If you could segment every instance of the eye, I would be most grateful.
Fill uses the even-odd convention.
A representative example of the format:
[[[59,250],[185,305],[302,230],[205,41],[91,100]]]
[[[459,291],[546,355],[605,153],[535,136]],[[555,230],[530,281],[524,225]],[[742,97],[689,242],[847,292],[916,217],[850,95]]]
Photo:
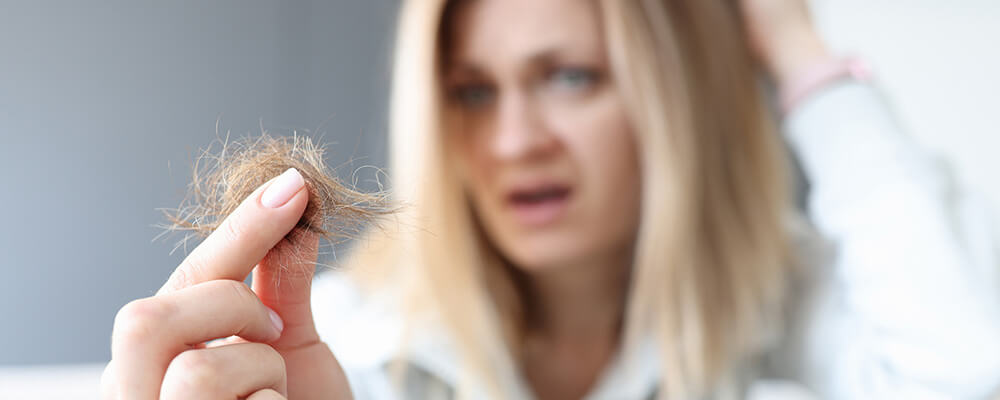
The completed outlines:
[[[471,84],[463,84],[453,87],[450,91],[449,97],[456,103],[461,106],[471,108],[479,108],[487,105],[492,102],[495,97],[495,91],[493,87],[487,84],[477,83]]]
[[[548,79],[551,84],[561,89],[570,90],[584,90],[590,88],[597,82],[599,75],[596,71],[588,68],[576,67],[562,67],[554,70],[550,73]]]

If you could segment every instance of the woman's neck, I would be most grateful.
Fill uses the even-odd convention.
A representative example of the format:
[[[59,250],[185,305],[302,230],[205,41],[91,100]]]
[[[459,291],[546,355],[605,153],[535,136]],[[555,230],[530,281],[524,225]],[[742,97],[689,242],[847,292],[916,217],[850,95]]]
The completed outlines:
[[[569,339],[585,336],[604,336],[617,338],[625,308],[631,265],[620,257],[606,257],[572,265],[528,272],[525,280],[528,310],[526,323],[527,333],[556,339],[561,338]]]
[[[631,269],[631,256],[616,255],[590,259],[586,262],[525,272],[523,284],[527,310],[522,353],[526,377],[539,398],[581,398],[587,393],[618,351]]]

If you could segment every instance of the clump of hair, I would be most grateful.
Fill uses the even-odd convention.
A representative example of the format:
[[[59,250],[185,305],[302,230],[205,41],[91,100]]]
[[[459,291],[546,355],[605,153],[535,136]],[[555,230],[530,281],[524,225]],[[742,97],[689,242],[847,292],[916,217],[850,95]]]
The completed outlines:
[[[325,149],[305,136],[273,136],[265,132],[260,135],[244,137],[234,141],[220,140],[221,149],[213,153],[213,145],[204,150],[195,162],[187,196],[177,209],[164,211],[168,220],[167,231],[187,231],[184,242],[192,235],[204,237],[216,229],[223,220],[237,208],[242,201],[261,185],[290,168],[296,168],[303,176],[309,195],[309,200],[302,217],[289,235],[301,230],[313,232],[331,242],[355,237],[366,226],[375,222],[379,216],[392,213],[385,192],[365,193],[342,182],[324,162]]]

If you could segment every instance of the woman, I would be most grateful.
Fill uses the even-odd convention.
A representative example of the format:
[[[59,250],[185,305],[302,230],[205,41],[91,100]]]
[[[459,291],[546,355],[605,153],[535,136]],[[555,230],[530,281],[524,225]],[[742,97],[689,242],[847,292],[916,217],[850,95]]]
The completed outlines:
[[[830,56],[812,29],[801,1],[742,1],[745,36],[735,6],[723,1],[424,0],[406,2],[401,13],[393,100],[393,193],[406,206],[393,228],[371,233],[354,253],[352,273],[320,276],[310,306],[311,263],[276,272],[283,256],[297,250],[316,251],[315,237],[281,242],[306,207],[302,177],[293,169],[261,187],[182,263],[157,295],[128,304],[118,315],[104,386],[108,398],[349,398],[557,398],[741,398],[759,378],[791,379],[824,398],[979,398],[991,395],[1000,381],[1000,316],[982,275],[992,261],[979,240],[988,238],[978,221],[958,218],[971,209],[936,166],[899,132],[882,103],[854,69]],[[808,210],[818,236],[797,224],[785,188],[788,179],[779,138],[772,132],[748,47],[753,49],[786,101],[785,130],[811,184]],[[239,282],[254,269],[253,292]],[[203,343],[234,334],[238,339]]]

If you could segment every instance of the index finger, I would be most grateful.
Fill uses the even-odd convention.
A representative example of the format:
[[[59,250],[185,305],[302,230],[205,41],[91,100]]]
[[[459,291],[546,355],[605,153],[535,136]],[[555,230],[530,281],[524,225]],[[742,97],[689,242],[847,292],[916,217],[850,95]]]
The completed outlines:
[[[296,226],[308,203],[308,195],[302,175],[294,167],[262,185],[251,194],[198,246],[192,251],[171,275],[158,293],[170,292],[202,282],[219,279],[244,280],[258,262]]]

